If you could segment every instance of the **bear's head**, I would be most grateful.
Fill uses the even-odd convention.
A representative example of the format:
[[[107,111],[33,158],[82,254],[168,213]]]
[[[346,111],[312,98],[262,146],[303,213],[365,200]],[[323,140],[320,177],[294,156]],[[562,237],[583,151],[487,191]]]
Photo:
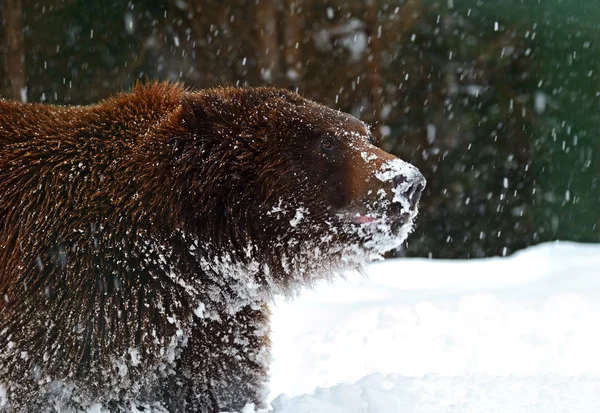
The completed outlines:
[[[189,203],[194,210],[187,230],[208,237],[211,251],[220,250],[233,262],[244,262],[246,272],[250,261],[255,267],[266,268],[270,276],[261,273],[261,283],[287,288],[295,281],[310,283],[314,273],[356,266],[400,245],[412,229],[425,180],[417,168],[378,148],[367,125],[352,116],[312,102],[290,91],[268,88],[225,88],[187,94],[183,102],[184,120],[190,136],[174,138],[176,158],[187,165],[192,193],[197,197]]]

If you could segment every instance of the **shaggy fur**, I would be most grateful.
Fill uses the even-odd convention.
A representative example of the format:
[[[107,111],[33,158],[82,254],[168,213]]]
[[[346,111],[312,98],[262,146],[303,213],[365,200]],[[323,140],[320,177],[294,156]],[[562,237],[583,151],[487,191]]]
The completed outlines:
[[[414,167],[400,179],[374,176],[395,158],[372,145],[366,125],[350,116],[321,106],[290,92],[268,88],[246,89],[224,88],[190,93],[177,85],[164,83],[136,87],[134,91],[88,107],[61,107],[0,101],[0,299],[0,381],[9,400],[0,399],[0,412],[42,412],[77,411],[99,401],[115,412],[129,407],[131,402],[177,412],[212,412],[241,409],[247,402],[262,403],[268,367],[268,300],[276,293],[287,293],[346,267],[354,267],[382,251],[375,232],[356,220],[374,214],[395,217],[386,230],[401,234],[392,243],[400,243],[408,231],[424,181]],[[403,204],[391,198],[402,188]]]

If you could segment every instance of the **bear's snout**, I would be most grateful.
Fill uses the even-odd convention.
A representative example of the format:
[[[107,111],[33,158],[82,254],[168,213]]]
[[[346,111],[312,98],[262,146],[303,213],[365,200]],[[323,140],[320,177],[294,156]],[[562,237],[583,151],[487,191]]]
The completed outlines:
[[[417,168],[411,168],[409,175],[399,174],[393,177],[394,192],[398,193],[409,202],[410,209],[415,209],[417,206],[425,187],[426,181],[424,177]]]
[[[394,158],[382,164],[379,168],[375,175],[378,180],[392,192],[391,205],[391,212],[395,215],[403,215],[417,210],[418,203],[426,184],[426,180],[419,170],[413,165],[398,158]]]

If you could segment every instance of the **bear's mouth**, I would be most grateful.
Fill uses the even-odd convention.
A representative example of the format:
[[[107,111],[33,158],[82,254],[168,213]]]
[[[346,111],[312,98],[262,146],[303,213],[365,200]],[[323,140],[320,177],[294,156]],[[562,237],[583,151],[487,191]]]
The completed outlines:
[[[384,253],[400,246],[414,227],[414,221],[418,212],[417,208],[406,210],[393,208],[373,209],[365,207],[342,211],[341,210],[337,217],[341,225],[342,231],[349,236],[351,241],[362,248],[362,250],[374,253],[379,256]]]
[[[374,216],[374,214],[355,213],[355,214],[350,215],[349,219],[351,223],[358,225],[369,224],[371,224],[376,223],[381,221],[381,217]]]
[[[366,227],[383,224],[388,224],[394,227],[403,225],[411,221],[417,213],[416,211],[411,211],[407,213],[406,212],[394,214],[384,213],[379,214],[372,212],[356,212],[344,214],[344,219],[348,222],[356,226],[364,226]]]

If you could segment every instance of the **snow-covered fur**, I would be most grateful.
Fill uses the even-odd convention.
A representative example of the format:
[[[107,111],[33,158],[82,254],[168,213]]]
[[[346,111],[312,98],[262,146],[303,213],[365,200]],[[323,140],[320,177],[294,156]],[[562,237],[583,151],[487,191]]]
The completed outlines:
[[[264,401],[269,358],[269,313],[266,304],[274,294],[293,294],[298,288],[348,268],[356,268],[401,244],[411,229],[425,180],[414,167],[376,148],[367,127],[355,118],[317,104],[288,91],[268,88],[223,88],[192,92],[170,83],[137,86],[134,91],[87,107],[61,107],[0,101],[0,412],[78,412],[98,403],[116,413],[140,404],[171,412],[214,412],[240,409],[246,404]]]

